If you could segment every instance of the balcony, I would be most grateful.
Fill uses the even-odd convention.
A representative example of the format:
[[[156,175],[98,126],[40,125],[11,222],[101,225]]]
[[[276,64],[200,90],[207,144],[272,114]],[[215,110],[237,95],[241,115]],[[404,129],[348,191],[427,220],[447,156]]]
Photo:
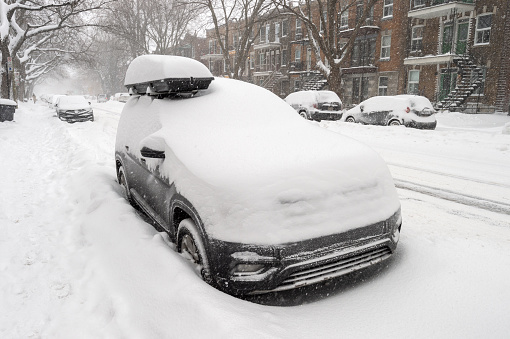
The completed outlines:
[[[408,13],[408,17],[413,18],[426,19],[435,18],[448,15],[454,11],[458,13],[465,12],[473,11],[475,8],[475,0],[411,0],[411,9]]]
[[[222,60],[224,58],[223,54],[217,54],[209,53],[211,54],[202,55],[200,58],[200,59],[205,60],[212,60],[210,61]]]
[[[280,48],[281,44],[279,41],[275,41],[271,42],[267,41],[265,42],[259,42],[255,44],[254,43],[253,49],[256,50],[265,49],[269,49]]]
[[[370,36],[374,34],[378,34],[381,29],[379,26],[372,25],[370,26],[361,26],[359,29],[357,36],[359,37],[366,36]],[[350,38],[354,31],[354,29],[345,29],[347,30],[343,30],[339,31],[338,36],[340,38]]]

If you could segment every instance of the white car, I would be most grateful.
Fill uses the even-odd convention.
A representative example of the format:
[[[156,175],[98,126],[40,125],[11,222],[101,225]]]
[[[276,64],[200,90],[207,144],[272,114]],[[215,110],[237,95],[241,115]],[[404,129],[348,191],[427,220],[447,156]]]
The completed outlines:
[[[322,90],[320,91],[313,91],[300,91],[289,94],[284,100],[290,105],[305,119],[318,121],[325,120],[339,120],[342,116],[342,103],[337,94],[331,91]]]
[[[90,103],[82,96],[74,95],[76,96],[60,96],[57,100],[55,106],[58,118],[61,120],[66,121],[72,123],[82,121],[94,121],[93,110]]]
[[[436,112],[428,99],[422,96],[412,95],[399,95],[395,96],[376,96],[368,99],[362,102],[353,108],[345,112],[342,120],[348,122],[356,122],[366,124],[396,126],[403,125],[407,127],[411,127],[423,129],[435,129],[437,124],[435,117]]]
[[[128,67],[125,83],[131,95],[122,112],[118,126],[115,150],[117,178],[127,199],[142,210],[169,234],[177,249],[193,262],[203,279],[215,287],[232,294],[249,294],[286,290],[317,283],[378,263],[390,257],[396,248],[402,223],[399,200],[389,170],[380,156],[370,148],[354,140],[306,122],[285,102],[265,89],[242,81],[213,77],[207,68],[196,60],[174,56],[149,55],[136,58]]]

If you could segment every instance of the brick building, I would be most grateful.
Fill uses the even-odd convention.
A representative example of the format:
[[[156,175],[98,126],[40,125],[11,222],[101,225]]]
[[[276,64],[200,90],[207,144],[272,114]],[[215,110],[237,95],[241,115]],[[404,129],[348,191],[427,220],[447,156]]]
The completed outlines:
[[[342,60],[344,95],[343,100],[345,104],[352,105],[375,95],[393,95],[407,93],[421,94],[427,97],[439,107],[473,112],[501,110],[507,112],[510,102],[510,0],[381,0],[372,8],[355,41],[352,51]],[[243,79],[264,87],[283,97],[296,90],[327,88],[327,82],[315,67],[316,59],[303,22],[288,14],[282,14],[263,23],[257,28],[255,40],[248,59]],[[360,0],[357,5],[352,7],[340,17],[340,27],[337,33],[338,44],[342,44],[348,39],[361,16],[366,0]],[[224,60],[212,30],[207,32],[208,51],[200,57],[215,75],[225,75]],[[319,14],[312,16],[319,28]],[[233,33],[229,47],[237,42]]]

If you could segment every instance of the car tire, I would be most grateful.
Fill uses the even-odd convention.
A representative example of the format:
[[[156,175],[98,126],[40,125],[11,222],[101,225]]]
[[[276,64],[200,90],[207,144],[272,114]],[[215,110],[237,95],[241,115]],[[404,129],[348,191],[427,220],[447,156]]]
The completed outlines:
[[[126,200],[132,205],[134,206],[134,202],[132,198],[130,193],[128,184],[123,167],[121,165],[118,170],[118,181],[121,186],[123,190],[123,195]]]
[[[300,110],[299,115],[305,119],[309,120],[308,119],[308,118],[305,111],[301,111]]]
[[[354,118],[352,116],[348,116],[350,117],[347,117],[345,121],[349,123],[354,123],[356,122]]]
[[[388,126],[400,126],[401,124],[399,120],[394,119],[388,122]]]
[[[181,221],[179,224],[177,232],[177,246],[178,252],[185,255],[192,263],[196,272],[200,275],[203,280],[210,284],[212,280],[211,278],[209,266],[204,244],[202,237],[195,223],[192,219],[188,218]]]

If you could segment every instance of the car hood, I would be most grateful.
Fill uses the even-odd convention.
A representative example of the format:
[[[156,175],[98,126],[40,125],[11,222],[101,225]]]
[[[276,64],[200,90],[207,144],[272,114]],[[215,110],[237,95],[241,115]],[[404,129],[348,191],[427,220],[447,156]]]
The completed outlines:
[[[166,160],[146,159],[148,166],[155,168],[170,182],[175,183],[177,190],[194,204],[209,235],[220,240],[246,243],[269,244],[286,243],[350,230],[389,218],[400,206],[391,176],[385,163],[375,151],[352,139],[326,130],[296,115],[294,110],[282,100],[262,88],[234,80],[215,79],[206,92],[192,99],[160,100],[144,97],[134,97],[127,102],[126,114],[141,114],[149,109],[159,113],[155,121],[146,121],[155,126],[155,133],[138,141],[136,137],[119,135],[117,146],[130,143],[134,150],[145,146],[165,150]]]

